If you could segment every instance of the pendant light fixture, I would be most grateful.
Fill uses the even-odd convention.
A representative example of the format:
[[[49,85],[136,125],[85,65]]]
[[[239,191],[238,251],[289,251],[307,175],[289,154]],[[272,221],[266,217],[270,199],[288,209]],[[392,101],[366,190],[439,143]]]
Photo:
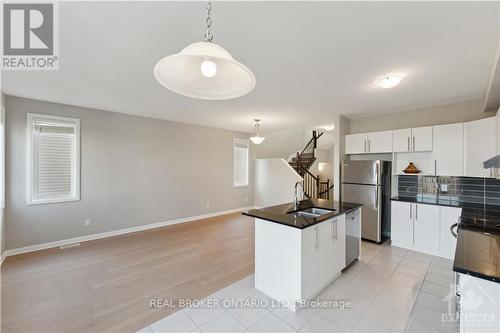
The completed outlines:
[[[254,131],[253,135],[249,138],[254,144],[258,144],[262,143],[265,139],[265,137],[261,136],[260,133],[260,125],[259,123],[260,119],[254,119],[255,123],[256,122]]]
[[[162,58],[154,67],[154,76],[159,83],[168,89],[182,95],[194,98],[209,100],[223,100],[236,98],[251,92],[255,86],[255,77],[251,70],[241,63],[232,58],[231,54],[223,48],[213,42],[213,35],[211,29],[211,4],[209,0],[207,4],[206,32],[204,36],[204,41],[192,43],[178,53]]]

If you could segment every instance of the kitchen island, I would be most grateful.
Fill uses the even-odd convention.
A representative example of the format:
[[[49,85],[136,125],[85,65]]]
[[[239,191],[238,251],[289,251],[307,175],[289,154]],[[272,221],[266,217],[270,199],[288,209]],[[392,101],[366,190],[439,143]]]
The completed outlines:
[[[242,214],[255,218],[255,287],[294,311],[305,301],[312,298],[339,276],[344,268],[359,256],[361,228],[361,215],[360,204],[321,199],[301,200],[298,204],[291,203],[247,211]],[[346,246],[348,250],[346,259]]]

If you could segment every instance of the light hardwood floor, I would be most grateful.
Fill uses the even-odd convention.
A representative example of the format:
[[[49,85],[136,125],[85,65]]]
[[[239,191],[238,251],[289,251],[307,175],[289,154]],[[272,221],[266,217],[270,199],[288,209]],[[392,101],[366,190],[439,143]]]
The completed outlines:
[[[100,240],[83,243],[80,247],[62,250],[52,249],[7,258],[1,268],[1,332],[133,332],[167,315],[175,310],[163,309],[151,309],[150,299],[202,298],[249,275],[254,273],[254,224],[252,219],[238,213]]]

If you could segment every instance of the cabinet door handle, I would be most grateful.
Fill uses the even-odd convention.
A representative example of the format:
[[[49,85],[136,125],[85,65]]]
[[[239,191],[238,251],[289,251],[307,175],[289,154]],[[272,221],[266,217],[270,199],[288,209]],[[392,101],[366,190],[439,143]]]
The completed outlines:
[[[371,152],[371,140],[368,140],[368,152]]]
[[[410,151],[410,138],[408,135],[407,140],[407,145],[408,149],[406,150]]]
[[[318,250],[319,242],[318,228],[319,227],[315,226],[315,242],[314,249],[317,250]]]
[[[418,220],[418,206],[419,205],[415,204],[415,220]]]
[[[413,136],[413,151],[415,151],[415,143],[416,139],[415,141],[415,136]]]
[[[366,140],[364,140],[364,151],[366,154],[367,151],[367,147],[366,149],[367,144],[366,146]]]
[[[337,220],[333,221],[335,222],[335,240],[337,240],[338,234],[338,222]]]
[[[434,163],[434,173],[437,177],[437,160],[435,160]]]
[[[413,207],[412,209],[412,204],[409,204],[409,206],[410,210],[409,208],[410,215],[409,213],[410,219],[412,219],[413,215],[412,217],[412,213]]]
[[[331,223],[331,235],[332,233],[331,239],[334,240],[334,227],[333,223],[334,225],[334,220],[332,220]]]

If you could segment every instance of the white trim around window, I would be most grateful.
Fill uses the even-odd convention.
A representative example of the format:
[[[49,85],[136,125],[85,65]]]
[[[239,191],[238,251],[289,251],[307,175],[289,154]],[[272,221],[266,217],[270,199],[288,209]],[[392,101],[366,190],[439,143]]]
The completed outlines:
[[[234,138],[233,141],[233,187],[242,187],[249,186],[249,140]]]
[[[26,199],[28,205],[68,202],[80,200],[80,119],[32,113],[27,113],[27,120],[26,191]]]

